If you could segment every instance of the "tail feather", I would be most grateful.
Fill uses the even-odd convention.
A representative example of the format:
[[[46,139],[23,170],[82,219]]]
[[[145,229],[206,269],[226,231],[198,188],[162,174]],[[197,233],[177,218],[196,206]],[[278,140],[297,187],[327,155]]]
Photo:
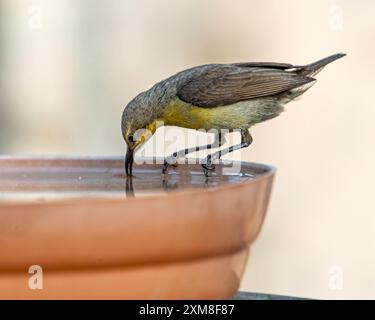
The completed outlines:
[[[347,55],[343,53],[338,53],[322,59],[307,65],[303,66],[296,66],[295,69],[297,72],[303,75],[313,76],[317,74],[324,67],[328,64],[332,62],[345,56]]]

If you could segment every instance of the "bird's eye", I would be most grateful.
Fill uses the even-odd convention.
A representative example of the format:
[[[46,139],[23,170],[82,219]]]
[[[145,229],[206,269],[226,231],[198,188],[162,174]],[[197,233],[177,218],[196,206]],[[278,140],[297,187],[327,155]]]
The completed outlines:
[[[130,142],[134,142],[134,138],[133,135],[129,135],[128,138],[129,143]]]

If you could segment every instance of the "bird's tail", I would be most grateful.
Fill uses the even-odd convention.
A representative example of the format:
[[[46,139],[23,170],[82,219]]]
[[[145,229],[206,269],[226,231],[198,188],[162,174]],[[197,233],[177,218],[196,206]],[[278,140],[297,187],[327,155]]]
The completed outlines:
[[[328,64],[336,60],[345,56],[346,54],[342,53],[338,53],[322,59],[307,65],[303,66],[297,66],[295,67],[297,72],[303,75],[309,76],[313,76],[317,74],[319,72]]]

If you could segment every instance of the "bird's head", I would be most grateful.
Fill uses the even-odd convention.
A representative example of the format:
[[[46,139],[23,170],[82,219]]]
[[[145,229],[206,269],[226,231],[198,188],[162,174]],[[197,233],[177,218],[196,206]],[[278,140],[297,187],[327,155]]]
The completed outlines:
[[[122,133],[124,139],[127,145],[127,150],[125,160],[125,170],[127,176],[132,176],[132,168],[134,160],[134,154],[137,149],[141,146],[152,136],[156,129],[153,121],[147,120],[139,109],[135,108],[130,104],[125,108],[122,117],[122,121],[121,125]]]

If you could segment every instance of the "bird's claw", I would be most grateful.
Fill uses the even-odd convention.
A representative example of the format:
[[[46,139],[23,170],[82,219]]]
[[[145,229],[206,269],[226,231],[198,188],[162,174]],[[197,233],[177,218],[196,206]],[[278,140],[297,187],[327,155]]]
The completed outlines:
[[[201,163],[203,170],[205,176],[207,177],[211,177],[212,175],[212,171],[216,170],[215,169],[215,165],[213,164],[210,156],[208,156],[203,163]]]
[[[163,166],[162,173],[163,175],[167,174],[168,168],[169,165],[167,161],[165,159]]]
[[[164,162],[162,172],[163,175],[167,174],[169,166],[177,167],[178,166],[177,159],[174,157],[169,157],[164,160]]]
[[[203,171],[205,176],[207,177],[211,177],[212,175],[212,171],[216,170],[215,169],[215,165],[211,164],[202,164]]]

